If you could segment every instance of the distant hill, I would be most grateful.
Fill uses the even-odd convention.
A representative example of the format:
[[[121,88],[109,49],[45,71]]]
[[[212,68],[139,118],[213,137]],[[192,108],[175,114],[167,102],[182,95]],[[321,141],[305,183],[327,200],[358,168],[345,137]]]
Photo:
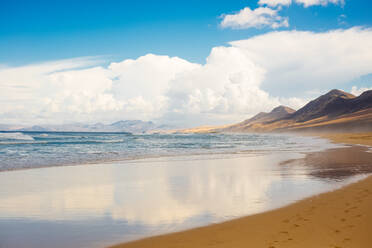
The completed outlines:
[[[253,117],[242,122],[234,125],[228,126],[229,127],[222,129],[225,131],[233,131],[238,130],[243,131],[247,131],[251,129],[259,130],[262,126],[262,124],[266,123],[270,123],[275,121],[281,119],[288,117],[295,112],[295,110],[291,108],[284,106],[280,106],[275,108],[269,113],[261,112]]]
[[[210,131],[217,132],[275,132],[300,131],[372,131],[372,90],[365,92],[358,97],[343,91],[335,89],[311,101],[299,110],[295,111],[289,108],[282,106],[275,108],[271,113],[260,113],[252,118],[244,121],[240,123],[231,125],[221,129],[215,129]]]
[[[9,131],[16,130],[26,127],[23,125],[16,125],[4,124],[0,124],[0,130],[5,131]]]
[[[165,125],[157,125],[151,121],[131,120],[123,120],[109,124],[105,124],[101,123],[89,124],[77,123],[61,125],[37,125],[29,127],[19,127],[7,125],[0,125],[1,130],[6,131],[26,131],[51,132],[55,131],[56,132],[122,132],[139,133],[143,133],[156,130],[162,130],[172,128]]]

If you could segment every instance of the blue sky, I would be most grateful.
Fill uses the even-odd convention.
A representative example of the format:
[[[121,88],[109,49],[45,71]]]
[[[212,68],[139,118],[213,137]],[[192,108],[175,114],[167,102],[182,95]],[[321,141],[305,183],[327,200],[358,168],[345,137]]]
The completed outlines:
[[[222,29],[219,25],[221,15],[234,13],[247,6],[253,9],[258,7],[257,1],[229,0],[220,1],[180,0],[176,1],[166,0],[153,1],[149,0],[137,1],[105,1],[93,0],[87,1],[11,0],[1,0],[0,5],[0,64],[19,65],[41,61],[61,59],[75,57],[100,55],[110,56],[114,59],[135,58],[150,52],[157,54],[166,54],[172,56],[178,56],[193,62],[203,63],[213,46],[224,45],[231,40],[245,39],[258,34],[268,32],[268,28],[239,30],[227,29]],[[332,4],[325,7],[321,6],[313,6],[306,8],[296,4],[283,8],[282,15],[288,16],[290,25],[289,29],[321,31],[352,26],[370,26],[372,22],[370,11],[372,7],[372,2],[367,0],[346,0],[344,7]],[[341,15],[346,15],[343,19],[344,23],[339,20]]]
[[[0,107],[0,123],[17,124],[56,124],[76,122],[102,122],[107,123],[127,119],[151,120],[160,123],[184,127],[203,125],[228,124],[243,120],[262,111],[269,111],[280,104],[298,109],[312,99],[334,88],[342,89],[357,95],[372,88],[372,1],[363,0],[254,0],[204,1],[198,0],[178,1],[104,1],[100,0],[80,1],[42,1],[0,0]]]

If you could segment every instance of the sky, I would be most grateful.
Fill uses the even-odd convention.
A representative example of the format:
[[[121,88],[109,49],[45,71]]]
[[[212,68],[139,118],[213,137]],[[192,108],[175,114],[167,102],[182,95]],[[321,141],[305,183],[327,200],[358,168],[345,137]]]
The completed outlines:
[[[285,105],[298,109],[312,99],[334,88],[346,90],[357,95],[372,87],[372,17],[370,13],[372,2],[367,0],[255,0],[205,1],[195,0],[121,1],[117,0],[105,1],[92,0],[88,1],[40,1],[2,0],[0,6],[0,124],[59,124],[76,122],[107,123],[127,119],[151,120],[161,124],[169,124],[182,127],[233,123],[248,118],[261,111],[268,111],[279,105]]]

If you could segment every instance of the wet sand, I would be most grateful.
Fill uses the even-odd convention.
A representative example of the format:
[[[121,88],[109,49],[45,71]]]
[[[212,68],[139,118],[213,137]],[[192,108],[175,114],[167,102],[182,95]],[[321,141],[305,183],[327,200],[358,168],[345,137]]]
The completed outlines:
[[[277,248],[284,247],[289,248],[293,247],[310,248],[318,247],[343,248],[370,248],[372,243],[372,176],[361,181],[331,192],[318,195],[279,209],[226,222],[181,232],[148,238],[137,241],[114,246],[118,248],[141,247],[141,248],[154,247],[164,248],[169,247],[232,247]],[[303,159],[289,161],[286,163],[303,163],[314,168],[315,177],[327,177],[342,178],[355,174],[372,172],[372,153],[365,147],[353,146],[344,148],[332,149],[322,152],[309,154]],[[341,134],[336,137],[330,136],[332,140],[343,143],[370,144],[372,138],[366,138],[366,134]]]

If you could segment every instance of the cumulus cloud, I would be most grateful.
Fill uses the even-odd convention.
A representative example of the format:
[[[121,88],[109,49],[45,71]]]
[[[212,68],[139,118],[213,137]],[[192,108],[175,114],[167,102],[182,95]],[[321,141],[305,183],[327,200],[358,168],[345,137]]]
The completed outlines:
[[[80,68],[78,64],[72,66],[62,62],[59,67],[49,66],[36,65],[14,68],[6,68],[0,71],[0,86],[6,90],[1,99],[7,104],[0,111],[0,115],[3,121],[13,123],[78,122],[115,121],[119,119],[131,119],[156,120],[181,126],[185,126],[212,123],[226,123],[240,120],[254,114],[258,111],[267,111],[280,104],[280,100],[260,89],[260,85],[264,78],[265,70],[251,61],[240,48],[230,47],[214,47],[209,56],[205,65],[195,64],[179,58],[149,54],[134,60],[126,60],[109,64],[107,67],[97,66],[86,68]],[[41,70],[34,69],[40,67],[44,68]]]
[[[179,74],[183,72],[199,68],[200,64],[195,64],[179,58],[175,57],[161,56],[152,54],[148,54],[135,59],[136,60],[129,59],[116,63],[111,63],[108,68],[115,77],[113,88],[113,94],[123,96],[126,98],[138,97],[140,95],[147,99],[155,95],[161,95],[169,86],[169,82],[173,80]]]
[[[44,108],[48,107],[48,98],[58,94],[58,90],[52,84],[53,72],[57,73],[66,70],[82,70],[87,67],[91,67],[103,62],[91,57],[89,58],[83,58],[64,60],[51,62],[18,67],[9,67],[3,66],[0,70],[0,101],[1,107],[0,114],[2,122],[16,123],[24,123],[32,119],[36,122],[40,121],[44,121],[42,117],[43,112],[48,111]],[[68,92],[68,87],[61,86],[66,90]],[[85,89],[86,91],[90,89]]]
[[[248,39],[229,43],[234,47],[238,48],[245,52],[250,59],[256,64],[266,69],[267,73],[261,88],[276,95],[291,95],[302,94],[306,91],[319,90],[323,92],[333,88],[339,87],[363,75],[371,73],[372,69],[372,29],[353,28],[349,29],[343,29],[320,33],[311,32],[293,31],[273,32]]]
[[[258,28],[269,27],[275,29],[282,27],[288,27],[289,25],[287,17],[283,17],[278,14],[278,10],[266,7],[260,7],[253,10],[247,7],[234,14],[224,15],[221,23],[221,27],[224,28],[247,29],[245,28]]]
[[[353,86],[351,90],[351,93],[356,96],[358,96],[362,94],[364,92],[370,90],[372,90],[372,87],[369,88],[365,87],[361,87]]]
[[[207,59],[207,63],[199,68],[179,76],[173,81],[172,86],[167,93],[170,108],[168,114],[168,121],[176,119],[179,113],[183,114],[187,113],[187,117],[193,119],[211,119],[222,118],[226,120],[231,120],[239,116],[243,118],[248,115],[255,113],[258,108],[269,110],[273,107],[279,104],[278,99],[270,97],[268,93],[262,91],[259,87],[264,77],[265,70],[252,62],[239,48],[231,47],[214,47]]]
[[[160,123],[171,123],[182,127],[206,124],[224,124],[243,120],[261,111],[269,111],[282,103],[296,109],[304,105],[312,97],[303,92],[319,91],[324,92],[332,88],[342,88],[344,84],[372,72],[372,29],[352,28],[321,33],[293,31],[272,32],[245,40],[231,42],[229,46],[214,47],[204,64],[196,64],[180,58],[150,54],[133,59],[110,63],[103,67],[95,58],[87,58],[18,67],[0,67],[0,118],[3,123],[30,123],[35,124],[77,122],[108,122],[126,119],[156,120]]]
[[[220,25],[223,28],[244,29],[253,28],[261,28],[268,27],[273,29],[277,29],[281,27],[289,27],[288,17],[284,17],[280,16],[278,12],[281,10],[281,6],[288,6],[292,4],[292,0],[259,0],[258,4],[265,7],[261,7],[254,9],[247,7],[234,14],[223,15],[223,19]],[[339,4],[343,6],[345,4],[344,0],[293,0],[298,4],[303,5],[305,8],[316,5],[326,6],[329,4]]]
[[[302,3],[305,8],[311,6],[317,5],[326,6],[329,4],[339,4],[343,6],[345,3],[345,1],[343,0],[294,0],[301,5]]]
[[[114,121],[120,119],[150,119],[160,116],[165,103],[164,95],[169,83],[178,72],[185,71],[200,66],[178,58],[171,58],[167,56],[158,56],[149,54],[134,60],[125,60],[119,63],[112,63],[107,67],[95,66],[98,62],[92,58],[67,60],[13,68],[3,67],[0,71],[0,101],[2,105],[0,115],[3,122],[12,123],[44,123],[90,121]]]
[[[292,3],[292,0],[259,0],[258,4],[261,5],[266,5],[272,7],[281,6],[279,5],[288,6]]]

